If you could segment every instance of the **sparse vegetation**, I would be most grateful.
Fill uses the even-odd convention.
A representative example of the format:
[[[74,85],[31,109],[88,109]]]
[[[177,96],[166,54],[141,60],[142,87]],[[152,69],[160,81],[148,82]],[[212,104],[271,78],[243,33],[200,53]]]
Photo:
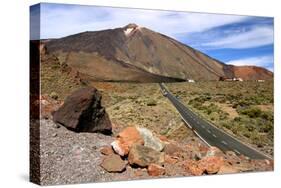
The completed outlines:
[[[151,99],[147,101],[146,105],[149,106],[156,106],[157,105],[157,101],[156,101],[152,99]]]
[[[272,153],[274,127],[273,126],[273,81],[268,81],[263,83],[259,83],[252,81],[246,82],[234,82],[230,83],[226,82],[198,82],[195,84],[180,83],[176,84],[167,84],[169,88],[174,94],[179,95],[182,102],[183,102],[196,112],[209,121],[228,132],[233,134],[240,139],[246,142],[251,143],[268,153]]]
[[[272,154],[273,138],[273,82],[268,81],[263,83],[253,82],[197,82],[196,84],[180,83],[171,83],[167,85],[171,92],[198,114],[212,123],[230,133],[236,135],[239,139],[252,144],[257,147],[266,152]],[[176,132],[171,128],[175,127],[181,123],[181,119],[176,110],[165,97],[162,96],[158,84],[115,83],[101,82],[94,82],[90,84],[99,89],[102,94],[103,100],[103,104],[106,108],[112,121],[120,126],[135,125],[146,127],[153,130],[159,134],[170,135],[171,132]],[[83,84],[75,82],[73,78],[61,70],[58,66],[51,66],[47,64],[42,64],[41,73],[41,80],[42,84],[41,89],[42,93],[62,100],[73,91],[78,88],[83,87]],[[171,126],[167,123],[172,119],[175,119],[177,123]],[[182,138],[188,134],[184,133],[181,137]],[[178,134],[171,134],[176,137]]]
[[[68,73],[62,70],[62,69],[57,59],[56,59],[51,56],[47,56],[42,60],[40,69],[41,93],[43,94],[47,94],[51,97],[55,99],[63,99],[75,90],[83,86],[84,85],[78,82]]]

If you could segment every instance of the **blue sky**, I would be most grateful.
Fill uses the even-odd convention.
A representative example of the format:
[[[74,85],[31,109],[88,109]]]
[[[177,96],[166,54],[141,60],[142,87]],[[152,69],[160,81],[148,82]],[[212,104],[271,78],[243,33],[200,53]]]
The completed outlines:
[[[234,15],[211,14],[201,13],[136,9],[118,8],[90,6],[71,5],[61,4],[50,4],[42,3],[39,10],[39,6],[32,6],[30,12],[31,26],[35,31],[39,26],[34,20],[40,15],[40,35],[33,32],[31,34],[31,39],[36,39],[57,38],[85,31],[93,31],[119,27],[123,27],[129,23],[135,23],[142,27],[146,27],[152,30],[162,33],[203,52],[210,56],[228,64],[239,65],[252,65],[261,66],[273,71],[274,66],[273,63],[274,40],[273,29],[274,29],[273,18],[267,17],[240,16]]]

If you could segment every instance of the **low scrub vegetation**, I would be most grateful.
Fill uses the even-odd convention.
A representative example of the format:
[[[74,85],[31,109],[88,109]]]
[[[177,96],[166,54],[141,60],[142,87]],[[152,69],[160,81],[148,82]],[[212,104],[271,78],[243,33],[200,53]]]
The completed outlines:
[[[237,82],[233,83],[221,82],[199,82],[195,84],[168,84],[169,89],[180,97],[180,100],[200,115],[217,126],[230,132],[243,140],[251,143],[262,149],[265,149],[273,146],[273,134],[274,130],[273,123],[274,125],[273,116],[273,81],[268,81],[263,83],[253,82]],[[228,111],[234,111],[236,114],[229,114]]]

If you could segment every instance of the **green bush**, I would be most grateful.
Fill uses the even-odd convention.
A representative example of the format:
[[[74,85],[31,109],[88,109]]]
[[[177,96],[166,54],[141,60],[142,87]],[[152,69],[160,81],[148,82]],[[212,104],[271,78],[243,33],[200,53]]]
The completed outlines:
[[[151,100],[147,101],[146,105],[147,103],[147,106],[156,106],[157,104],[158,103],[154,100]]]
[[[235,117],[233,120],[236,122],[240,122],[241,121],[241,117]]]
[[[263,147],[265,145],[266,141],[266,137],[264,135],[260,135],[257,131],[253,131],[251,134],[250,138],[254,144],[255,144],[259,147]]]
[[[262,118],[269,121],[273,122],[273,112],[268,111],[264,112],[266,111],[263,111],[260,116]]]
[[[241,114],[249,116],[250,118],[254,118],[261,117],[259,116],[263,113],[262,112],[259,108],[255,107],[248,107],[250,108],[245,108],[241,110],[239,110],[239,114],[240,112]]]

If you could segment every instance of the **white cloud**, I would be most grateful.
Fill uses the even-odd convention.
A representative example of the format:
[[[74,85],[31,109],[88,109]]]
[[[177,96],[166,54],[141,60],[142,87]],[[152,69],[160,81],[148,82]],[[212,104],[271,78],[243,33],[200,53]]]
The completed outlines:
[[[263,26],[261,27],[255,27],[248,31],[242,31],[226,37],[217,39],[217,40],[203,44],[205,46],[207,46],[217,48],[225,48],[240,49],[258,47],[271,44],[274,42],[273,33],[273,27],[271,26]]]
[[[216,27],[224,25],[243,21],[249,18],[245,16],[227,15],[192,13],[169,11],[149,10],[133,9],[102,7],[80,6],[65,6],[53,8],[49,8],[47,4],[42,4],[41,15],[41,38],[55,38],[85,31],[108,29],[109,28],[123,27],[129,23],[135,23],[141,26],[146,27],[161,33],[174,37],[179,33],[184,33],[201,32]]]
[[[226,64],[229,64],[239,66],[247,65],[254,66],[264,67],[272,71],[273,69],[273,63],[274,61],[273,56],[267,55],[269,56],[265,56],[253,57],[241,59],[233,60],[226,62]]]

